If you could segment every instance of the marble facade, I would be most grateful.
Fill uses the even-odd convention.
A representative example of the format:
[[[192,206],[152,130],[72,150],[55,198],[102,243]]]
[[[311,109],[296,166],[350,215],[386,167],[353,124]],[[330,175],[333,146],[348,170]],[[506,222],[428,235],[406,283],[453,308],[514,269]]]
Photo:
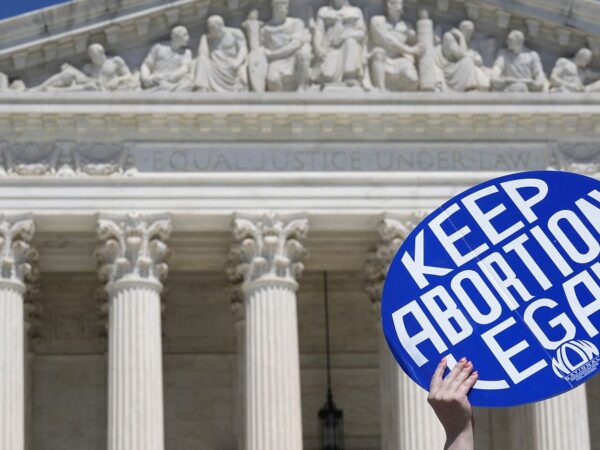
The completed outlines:
[[[600,3],[581,0],[567,12],[560,0],[337,0],[316,2],[275,0],[121,0],[83,0],[0,22],[0,258],[3,262],[0,286],[0,447],[12,450],[149,450],[318,449],[317,412],[325,398],[325,377],[322,270],[329,271],[331,304],[333,385],[336,404],[344,409],[347,450],[429,450],[443,446],[443,435],[426,403],[424,392],[405,378],[385,347],[377,321],[382,282],[394,251],[419,219],[456,193],[496,175],[523,170],[567,170],[600,177],[600,98],[597,89],[600,52]],[[525,408],[477,411],[477,449],[600,449],[600,383],[594,380],[572,394]]]

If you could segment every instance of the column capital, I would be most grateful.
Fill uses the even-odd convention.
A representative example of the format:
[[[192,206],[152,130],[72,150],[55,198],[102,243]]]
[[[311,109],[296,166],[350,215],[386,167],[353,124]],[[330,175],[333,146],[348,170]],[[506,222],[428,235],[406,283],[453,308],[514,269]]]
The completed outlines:
[[[168,272],[167,260],[170,255],[166,242],[171,232],[171,220],[168,214],[154,215],[143,215],[136,213],[119,215],[98,215],[97,232],[101,243],[95,254],[99,264],[99,274],[101,279],[107,283],[106,289],[110,293],[126,287],[148,287],[161,291],[162,283]]]
[[[265,285],[280,285],[297,290],[297,280],[301,275],[304,267],[301,261],[307,254],[303,244],[308,231],[308,219],[305,214],[283,215],[272,213],[267,213],[260,215],[235,215],[233,222],[233,232],[234,240],[229,257],[228,272],[231,280],[234,284],[236,279],[242,281],[242,289],[246,291]]]
[[[20,293],[24,293],[26,289],[25,282],[30,280],[33,274],[31,262],[37,259],[37,253],[31,244],[35,231],[35,226],[32,214],[21,214],[17,215],[0,215],[0,287],[9,288],[16,290]]]
[[[408,216],[402,216],[384,213],[377,225],[378,241],[373,251],[368,254],[365,266],[366,289],[376,310],[380,307],[384,282],[391,263],[396,253],[401,245],[409,234],[421,220],[425,217],[427,213],[422,211],[416,211]]]

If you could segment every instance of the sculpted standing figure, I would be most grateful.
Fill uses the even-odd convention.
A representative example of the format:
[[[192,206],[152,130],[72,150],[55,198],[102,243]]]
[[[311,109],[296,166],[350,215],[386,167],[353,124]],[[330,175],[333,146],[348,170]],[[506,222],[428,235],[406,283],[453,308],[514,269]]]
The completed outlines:
[[[332,5],[321,7],[318,12],[313,40],[314,51],[317,61],[317,72],[315,76],[316,81],[321,84],[334,83],[343,83],[350,86],[359,86],[363,84],[363,78],[365,74],[365,45],[367,32],[362,12],[359,8],[351,6],[347,0],[332,0]]]
[[[88,46],[88,55],[90,59],[90,63],[85,64],[82,71],[68,64],[63,64],[59,73],[54,75],[32,90],[45,91],[61,90],[70,91],[96,91],[101,90],[110,91],[139,89],[139,78],[131,72],[124,60],[120,56],[107,57],[104,48],[101,44],[95,43]]]
[[[264,90],[264,85],[270,91],[294,91],[305,88],[308,82],[310,55],[310,36],[301,19],[288,17],[289,9],[289,0],[272,0],[272,20],[260,28],[260,50],[268,63],[266,71],[261,71],[257,64],[251,64],[249,68],[250,78],[261,84],[254,90]],[[251,33],[248,30],[248,37],[251,42]],[[262,75],[264,80],[259,80],[258,74]],[[254,48],[251,43],[251,57]],[[246,29],[249,27],[249,21],[247,21]]]
[[[419,88],[419,78],[416,66],[416,60],[422,51],[422,46],[418,45],[416,32],[412,26],[401,19],[403,12],[403,0],[386,0],[387,17],[380,15],[372,17],[370,23],[370,43],[372,48],[370,61],[371,71],[371,79],[373,86],[382,90],[386,89],[396,91],[413,91]]]
[[[500,50],[492,68],[491,81],[492,89],[497,91],[514,92],[538,92],[547,90],[547,79],[538,53],[527,48],[524,45],[525,38],[523,33],[518,30],[512,30],[508,35],[506,43],[508,47]]]
[[[191,50],[187,46],[189,42],[189,35],[187,29],[182,26],[176,26],[171,32],[171,39],[170,43],[159,43],[154,45],[142,65],[140,71],[142,84],[143,88],[158,91],[188,91],[192,89],[192,78],[191,74],[192,56]]]
[[[550,77],[551,89],[552,92],[600,92],[600,81],[598,81],[600,74],[592,72],[588,67],[592,60],[592,51],[586,48],[583,48],[578,51],[573,59],[563,58],[559,58],[556,62]],[[590,84],[586,85],[589,80],[596,80]]]
[[[438,49],[436,57],[436,62],[442,71],[444,76],[445,86],[451,90],[460,92],[467,91],[486,91],[490,89],[490,79],[488,74],[483,66],[483,61],[481,55],[470,47],[471,40],[473,36],[475,29],[473,21],[465,20],[459,24],[458,28],[453,28],[449,31],[444,33],[441,45]]]
[[[195,83],[198,90],[209,92],[216,92],[239,91],[247,89],[247,57],[248,53],[246,40],[242,31],[235,28],[225,27],[222,17],[214,15],[207,19],[208,33],[202,36],[199,46]]]
[[[261,27],[265,24],[259,18],[258,10],[254,9],[249,12],[246,20],[241,25],[246,32],[249,50],[248,57],[248,69],[249,87],[256,92],[264,92],[266,88],[266,80],[268,68],[268,60],[262,47],[261,38]]]

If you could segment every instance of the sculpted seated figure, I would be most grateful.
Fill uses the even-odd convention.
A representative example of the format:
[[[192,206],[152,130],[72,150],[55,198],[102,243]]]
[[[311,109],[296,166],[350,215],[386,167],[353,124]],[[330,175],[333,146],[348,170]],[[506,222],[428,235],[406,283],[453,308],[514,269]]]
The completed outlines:
[[[591,50],[583,48],[578,51],[573,59],[561,58],[557,60],[550,76],[551,92],[600,92],[600,74],[594,72],[588,69],[593,57]],[[586,85],[587,81],[595,81]]]
[[[88,46],[88,55],[90,59],[90,63],[84,65],[82,71],[68,64],[63,64],[59,73],[54,75],[32,90],[45,91],[61,90],[70,91],[100,91],[134,90],[139,89],[139,76],[132,74],[124,59],[118,56],[107,57],[103,45],[95,43]]]
[[[166,43],[159,43],[154,45],[145,59],[141,67],[140,72],[142,86],[146,89],[156,91],[189,91],[193,87],[191,70],[192,62],[192,55],[191,50],[187,47],[189,40],[189,34],[186,28],[182,26],[178,26],[172,29],[170,42]]]
[[[444,87],[451,90],[460,92],[469,91],[486,91],[490,89],[490,78],[483,65],[483,61],[481,55],[470,47],[471,40],[473,36],[475,29],[473,21],[465,20],[459,24],[458,28],[454,28],[443,34],[441,45],[437,48],[436,57],[436,63],[443,74]]]
[[[371,73],[371,79],[373,86],[381,90],[406,91],[414,91],[418,89],[419,79],[415,61],[422,51],[422,46],[417,43],[417,36],[413,27],[401,19],[403,12],[403,0],[386,0],[387,17],[380,15],[372,17],[370,23],[370,43],[372,48],[370,61]]]
[[[518,30],[512,30],[508,35],[506,43],[508,47],[500,50],[492,68],[491,81],[492,89],[496,91],[515,92],[538,92],[547,90],[547,79],[538,53],[527,48],[524,45],[525,38],[523,33]]]
[[[247,32],[250,49],[249,60],[249,71],[250,79],[253,90],[261,92],[267,89],[271,91],[294,91],[306,88],[308,82],[310,57],[310,35],[301,19],[288,17],[289,9],[289,0],[272,0],[272,19],[266,24],[259,23],[254,12],[243,25]]]
[[[313,77],[317,83],[324,84],[333,83],[351,86],[362,86],[365,73],[365,45],[367,33],[362,11],[358,8],[350,5],[347,0],[332,0],[332,5],[322,7],[318,10],[313,39],[314,53],[317,61],[316,72]]]
[[[242,31],[235,28],[225,27],[222,17],[214,15],[207,19],[208,33],[202,36],[199,46],[195,80],[196,89],[208,92],[216,92],[239,91],[247,89],[247,45],[245,37]]]

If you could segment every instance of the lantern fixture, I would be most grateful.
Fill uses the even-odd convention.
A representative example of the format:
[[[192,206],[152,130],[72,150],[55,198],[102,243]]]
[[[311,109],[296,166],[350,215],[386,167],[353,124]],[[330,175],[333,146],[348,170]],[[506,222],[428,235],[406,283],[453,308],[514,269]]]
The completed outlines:
[[[326,401],[323,407],[319,410],[318,415],[320,421],[321,433],[321,450],[344,450],[343,410],[337,408],[333,400],[333,396],[331,384],[330,344],[329,325],[328,290],[327,281],[327,273],[325,270],[324,275],[324,295],[325,317],[326,352],[327,374],[327,388]]]

